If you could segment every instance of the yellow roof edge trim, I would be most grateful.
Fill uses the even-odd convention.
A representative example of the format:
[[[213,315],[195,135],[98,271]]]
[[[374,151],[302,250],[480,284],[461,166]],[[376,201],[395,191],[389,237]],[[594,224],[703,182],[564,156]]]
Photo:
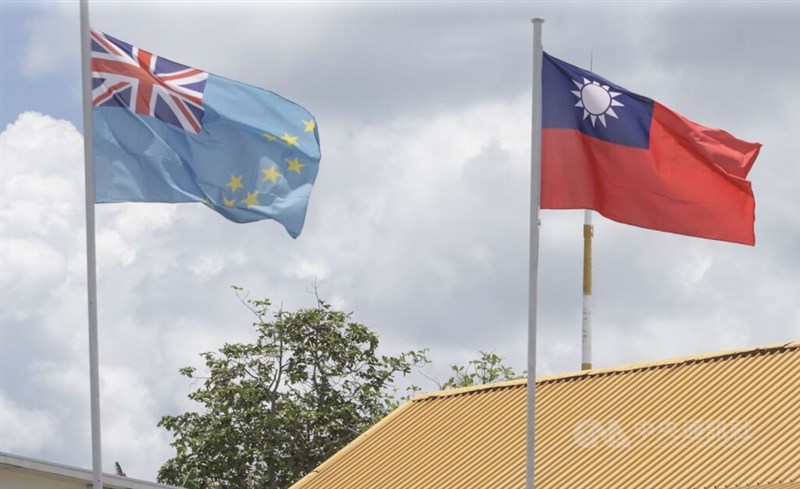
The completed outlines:
[[[744,355],[776,350],[795,349],[800,348],[800,341],[791,341],[753,347],[734,349],[725,351],[679,357],[663,360],[622,365],[618,366],[581,371],[575,371],[537,377],[537,383],[550,382],[569,379],[573,379],[618,373],[626,373],[654,368],[699,362],[727,357]],[[448,397],[466,394],[477,391],[492,390],[524,386],[527,385],[527,377],[513,380],[431,392],[416,395],[409,402],[414,402],[438,398]]]
[[[492,390],[514,387],[523,386],[527,385],[527,378],[513,379],[515,380],[502,381],[465,387],[448,389],[426,393],[419,394],[410,399],[410,402],[415,402],[435,398],[450,397],[469,393],[477,391]],[[538,381],[541,382],[541,376]]]
[[[392,411],[387,415],[364,432],[358,436],[317,467],[291,486],[292,489],[300,489],[308,483],[321,472],[325,471],[329,466],[336,463],[336,461],[358,446],[380,429],[385,424],[389,422],[394,418],[398,416],[412,404],[409,402],[405,402]]]

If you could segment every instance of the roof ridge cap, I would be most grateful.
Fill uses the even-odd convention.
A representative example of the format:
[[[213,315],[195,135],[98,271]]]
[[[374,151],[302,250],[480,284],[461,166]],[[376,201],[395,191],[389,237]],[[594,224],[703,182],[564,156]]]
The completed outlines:
[[[655,368],[674,366],[701,362],[716,359],[725,359],[726,357],[743,356],[760,352],[765,352],[781,350],[800,349],[800,341],[789,341],[758,346],[670,358],[662,360],[626,364],[603,368],[546,375],[537,377],[537,384],[573,379],[586,378],[600,375],[630,373]],[[490,383],[450,389],[445,389],[419,394],[411,398],[408,402],[415,402],[433,399],[457,396],[479,391],[496,390],[500,389],[527,386],[527,377],[517,379]]]
[[[685,364],[697,363],[716,359],[721,360],[731,357],[737,357],[772,351],[796,349],[800,349],[800,341],[790,341],[752,347],[724,350],[716,352],[706,353],[676,357],[660,360],[634,363],[596,369],[543,376],[537,378],[537,383],[553,381],[573,377],[583,377],[616,373],[624,373],[633,372],[655,368],[674,366]]]
[[[410,399],[410,402],[415,402],[435,398],[449,397],[461,395],[476,391],[494,390],[498,389],[522,386],[527,386],[527,377],[521,377],[516,379],[462,387],[446,389],[419,394]]]

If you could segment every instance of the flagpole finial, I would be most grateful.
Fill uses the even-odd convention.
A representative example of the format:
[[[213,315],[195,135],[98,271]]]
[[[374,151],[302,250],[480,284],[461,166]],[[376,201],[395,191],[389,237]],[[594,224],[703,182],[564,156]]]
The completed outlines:
[[[545,19],[540,17],[536,17],[532,19],[531,18],[532,23],[544,23],[545,21]]]

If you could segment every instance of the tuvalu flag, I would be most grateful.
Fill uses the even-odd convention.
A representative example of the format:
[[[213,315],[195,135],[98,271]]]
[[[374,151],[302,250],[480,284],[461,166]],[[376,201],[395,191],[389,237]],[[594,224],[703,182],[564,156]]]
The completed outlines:
[[[127,202],[201,202],[234,222],[248,222],[271,218],[281,223],[293,238],[301,233],[312,187],[318,171],[320,148],[315,118],[303,108],[273,93],[170,61],[95,30],[91,34],[91,52],[95,185],[96,203]]]
[[[739,140],[726,132],[701,126],[683,117],[651,99],[631,92],[603,78],[544,53],[542,71],[542,140],[541,209],[592,209],[613,220],[650,229],[731,242],[754,245],[754,198],[750,183],[745,179],[762,145]]]

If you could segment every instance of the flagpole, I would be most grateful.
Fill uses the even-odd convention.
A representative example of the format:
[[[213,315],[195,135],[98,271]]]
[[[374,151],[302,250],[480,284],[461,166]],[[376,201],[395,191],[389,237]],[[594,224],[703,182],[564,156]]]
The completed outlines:
[[[583,228],[584,246],[583,271],[583,290],[582,313],[582,349],[581,370],[589,370],[592,368],[591,352],[592,348],[591,325],[592,268],[592,241],[593,235],[592,214],[592,210],[585,210],[585,219]]]
[[[83,124],[84,142],[87,255],[87,282],[89,333],[90,393],[92,445],[92,489],[102,489],[102,474],[100,418],[99,371],[97,306],[95,224],[95,200],[93,146],[91,87],[91,78],[90,55],[91,51],[88,0],[80,0],[81,58],[83,106]]]
[[[582,340],[582,347],[581,370],[589,370],[593,367],[591,358],[592,348],[591,321],[592,323],[591,310],[592,282],[592,240],[593,236],[592,213],[591,209],[586,209],[583,229],[584,245],[583,272],[582,326],[581,336]],[[590,65],[589,72],[593,71],[593,49],[590,52]]]
[[[534,489],[535,459],[535,417],[536,363],[537,295],[539,240],[540,175],[541,165],[542,94],[542,62],[543,58],[542,39],[542,26],[544,19],[534,17],[533,48],[532,116],[531,153],[531,186],[529,252],[529,297],[528,316],[527,405],[526,474],[526,489]]]

